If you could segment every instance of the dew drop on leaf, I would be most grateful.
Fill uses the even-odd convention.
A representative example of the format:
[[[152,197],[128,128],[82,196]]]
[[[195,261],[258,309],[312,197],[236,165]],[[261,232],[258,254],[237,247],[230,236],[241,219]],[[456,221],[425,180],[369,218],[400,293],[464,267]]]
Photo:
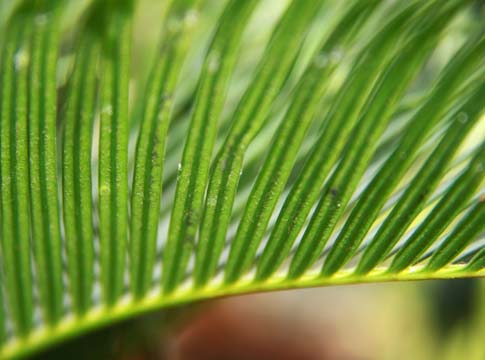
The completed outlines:
[[[214,53],[211,53],[208,59],[208,61],[207,68],[210,73],[215,73],[220,67],[220,54],[216,52],[212,52]]]
[[[457,115],[457,119],[460,123],[465,124],[468,120],[468,115],[466,113],[462,112],[461,112]]]
[[[325,53],[320,53],[314,57],[313,62],[314,66],[318,68],[323,68],[329,64],[329,56]]]
[[[187,11],[184,17],[184,22],[186,26],[191,26],[195,24],[198,20],[199,19],[199,15],[198,11],[194,9],[191,9]]]
[[[27,52],[23,48],[19,50],[18,50],[14,57],[14,64],[16,71],[19,71],[24,68],[28,65],[29,59]]]

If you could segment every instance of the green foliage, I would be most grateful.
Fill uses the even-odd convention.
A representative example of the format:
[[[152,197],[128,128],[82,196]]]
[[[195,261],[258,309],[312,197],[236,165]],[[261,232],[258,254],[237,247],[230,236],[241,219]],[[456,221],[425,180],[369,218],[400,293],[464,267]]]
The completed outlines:
[[[14,9],[0,19],[0,97],[0,358],[24,355],[102,325],[151,310],[212,297],[258,291],[359,282],[485,276],[485,188],[485,127],[484,116],[485,37],[469,0],[417,1],[354,0],[350,2],[291,0],[279,17],[265,46],[256,35],[264,31],[253,21],[265,8],[256,0],[220,2],[217,16],[207,0],[172,0],[163,13],[158,47],[146,82],[133,77],[134,1],[91,1],[81,14],[73,15],[72,3],[24,0],[0,9]],[[201,43],[204,16],[209,16],[213,27],[209,43]],[[193,61],[194,47],[204,49],[200,66]],[[238,72],[247,54],[255,67]],[[76,19],[67,32],[63,18]]]

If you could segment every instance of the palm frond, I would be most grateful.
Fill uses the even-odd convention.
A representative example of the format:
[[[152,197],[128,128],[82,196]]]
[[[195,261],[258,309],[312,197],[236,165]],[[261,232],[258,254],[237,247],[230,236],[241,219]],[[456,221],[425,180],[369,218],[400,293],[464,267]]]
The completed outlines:
[[[256,0],[228,0],[215,9],[202,0],[173,0],[165,7],[158,46],[146,83],[131,76],[135,1],[94,0],[78,14],[67,1],[25,0],[1,4],[0,33],[0,358],[19,357],[101,326],[148,311],[218,296],[302,287],[399,280],[485,276],[485,123],[484,112],[485,40],[483,26],[474,18],[472,0],[420,1],[355,0],[347,2],[290,0],[280,15],[264,14],[271,8]],[[200,32],[212,22],[210,41],[204,43]],[[269,15],[277,17],[276,25],[266,24]],[[269,27],[273,30],[269,36],[256,37]],[[65,18],[76,20],[66,28]],[[193,60],[201,53],[201,64]]]

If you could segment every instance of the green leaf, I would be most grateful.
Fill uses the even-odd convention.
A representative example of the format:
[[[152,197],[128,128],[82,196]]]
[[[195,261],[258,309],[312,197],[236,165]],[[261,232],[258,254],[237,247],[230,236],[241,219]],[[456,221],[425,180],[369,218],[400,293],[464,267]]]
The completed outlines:
[[[128,96],[131,41],[131,18],[123,13],[110,13],[103,40],[101,61],[100,110],[99,169],[99,227],[101,266],[101,278],[104,300],[108,305],[114,303],[120,295],[123,287],[123,272],[125,268],[125,248],[127,240],[128,220],[128,157],[127,153],[128,143]]]
[[[194,0],[173,0],[163,5],[164,14],[156,19],[157,43],[151,43],[152,26],[131,0],[96,0],[81,5],[66,1],[20,0],[11,6],[1,6],[0,38],[0,359],[27,356],[70,338],[147,312],[212,298],[253,292],[355,283],[485,276],[484,111],[485,36],[468,0],[430,1],[354,0],[345,2],[297,0],[260,6],[258,0],[217,2]],[[150,53],[150,47],[156,50],[147,81],[139,75],[140,58]]]
[[[64,118],[62,172],[63,180],[63,220],[65,236],[70,289],[74,312],[80,315],[86,312],[91,305],[94,280],[94,243],[93,214],[91,155],[92,151],[94,113],[97,102],[97,76],[100,58],[101,46],[99,38],[91,33],[87,33],[79,40],[76,59],[70,81]]]
[[[1,121],[1,154],[2,232],[2,262],[5,273],[5,286],[8,290],[8,305],[11,310],[15,331],[24,336],[31,330],[33,311],[33,286],[31,270],[30,253],[29,183],[28,134],[28,86],[30,54],[28,46],[28,39],[32,30],[29,21],[25,27],[24,14],[17,14],[10,22],[4,45],[2,60],[2,76],[1,84],[2,88]]]
[[[56,144],[56,76],[57,54],[59,46],[59,33],[58,14],[54,12],[49,14],[46,19],[39,20],[34,18],[30,52],[31,56],[29,71],[28,89],[29,93],[28,115],[29,163],[32,227],[34,254],[37,270],[40,296],[45,319],[47,323],[56,323],[62,315],[63,307],[63,296],[60,225],[58,199]]]

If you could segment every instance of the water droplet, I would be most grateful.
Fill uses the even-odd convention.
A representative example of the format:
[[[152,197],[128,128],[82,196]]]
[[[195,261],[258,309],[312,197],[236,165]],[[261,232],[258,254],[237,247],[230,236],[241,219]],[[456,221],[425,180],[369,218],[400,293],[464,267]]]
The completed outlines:
[[[323,68],[329,64],[329,58],[327,54],[325,53],[320,53],[314,57],[313,62],[314,66],[315,66],[318,68]]]
[[[207,68],[210,73],[214,73],[215,72],[219,69],[220,65],[220,54],[216,52],[214,52],[209,55],[208,60]]]
[[[460,123],[465,124],[468,120],[468,114],[465,113],[465,112],[461,112],[457,115],[457,119]]]
[[[344,55],[344,50],[343,52],[342,48],[338,47],[331,51],[330,55],[329,55],[332,61],[337,62],[343,59]]]
[[[180,32],[183,28],[192,26],[198,21],[199,17],[198,11],[193,9],[189,9],[191,10],[186,11],[182,17],[176,17],[170,18],[167,22],[167,31],[173,33]]]
[[[217,197],[215,196],[209,196],[207,200],[207,204],[208,206],[212,206],[212,207],[217,205]]]
[[[34,20],[36,24],[37,25],[41,26],[46,24],[48,19],[48,16],[45,14],[40,14],[36,16]]]
[[[199,18],[199,14],[197,10],[193,9],[189,9],[185,14],[184,18],[184,22],[186,26],[192,26],[197,22]]]
[[[178,163],[178,171],[181,172],[182,168],[182,164],[180,163]]]
[[[107,185],[101,185],[99,191],[101,196],[102,195],[109,195],[111,191],[110,192],[110,187]]]
[[[171,33],[175,33],[179,31],[181,29],[182,25],[182,23],[180,19],[178,18],[172,18],[167,21],[167,31]]]
[[[477,164],[476,167],[476,172],[479,173],[485,172],[483,171],[485,170],[483,165],[481,162]]]
[[[14,56],[14,64],[16,71],[19,71],[27,66],[29,62],[29,58],[28,53],[24,50],[26,49],[21,49],[17,51],[17,52]]]
[[[340,48],[338,47],[329,52],[321,52],[316,55],[313,60],[313,63],[315,67],[321,68],[325,67],[332,63],[336,63],[340,61],[341,61],[344,56],[344,51]]]
[[[170,93],[163,93],[160,98],[159,103],[160,107],[164,105],[165,104],[170,103],[172,99],[172,94]]]
[[[102,114],[111,116],[113,113],[113,109],[111,105],[109,104],[108,104],[104,106],[101,111],[102,113]]]

